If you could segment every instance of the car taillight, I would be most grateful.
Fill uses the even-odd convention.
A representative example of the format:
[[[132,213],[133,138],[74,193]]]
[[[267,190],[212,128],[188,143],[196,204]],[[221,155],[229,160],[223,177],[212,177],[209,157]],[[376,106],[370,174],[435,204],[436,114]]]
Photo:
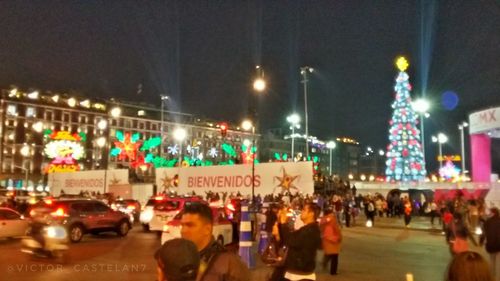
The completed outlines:
[[[50,199],[45,199],[44,202],[48,205],[50,205],[54,202]]]
[[[127,209],[131,210],[135,210],[135,206],[133,205],[129,205],[128,204]]]
[[[156,200],[160,201],[164,199],[162,196],[158,196],[154,198],[156,199],[154,200]]]
[[[57,210],[51,213],[52,216],[57,217],[67,217],[68,215],[63,208],[58,208]]]

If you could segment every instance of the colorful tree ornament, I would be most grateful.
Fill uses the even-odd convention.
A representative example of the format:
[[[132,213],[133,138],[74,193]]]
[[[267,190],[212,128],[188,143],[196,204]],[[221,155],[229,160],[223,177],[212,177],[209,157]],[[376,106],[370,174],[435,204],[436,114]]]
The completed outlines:
[[[387,148],[386,175],[386,181],[400,181],[407,182],[424,180],[426,173],[425,166],[420,139],[420,132],[417,127],[418,121],[418,116],[415,112],[411,104],[411,95],[410,97],[411,86],[409,82],[409,76],[405,71],[409,65],[408,61],[403,57],[399,57],[396,64],[400,71],[396,79],[395,92],[395,100],[392,105],[393,111],[392,118],[389,122],[389,144]]]

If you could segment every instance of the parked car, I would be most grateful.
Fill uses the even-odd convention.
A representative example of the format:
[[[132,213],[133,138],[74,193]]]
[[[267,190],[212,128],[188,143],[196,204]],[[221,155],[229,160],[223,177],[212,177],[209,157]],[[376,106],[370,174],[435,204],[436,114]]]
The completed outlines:
[[[29,227],[29,220],[25,219],[21,214],[14,210],[9,208],[0,208],[0,238],[13,237],[22,236],[27,234]]]
[[[194,196],[181,197],[175,196],[177,197],[167,197],[162,200],[156,204],[153,208],[153,215],[149,223],[149,229],[152,231],[156,231],[160,233],[163,229],[163,225],[174,218],[178,214],[182,211],[185,206],[190,204],[194,202],[204,202],[201,198]]]
[[[211,206],[212,213],[214,221],[213,222],[213,235],[217,242],[223,245],[231,244],[233,241],[233,231],[232,227],[231,222],[227,217],[225,211],[223,207],[217,207]],[[161,238],[161,244],[167,241],[172,239],[181,237],[181,223],[182,213],[178,213],[173,219],[168,222],[164,224],[163,230]]]
[[[66,227],[70,241],[75,243],[80,241],[84,234],[91,233],[96,235],[102,232],[111,231],[116,232],[118,236],[126,236],[132,226],[128,215],[119,211],[115,211],[101,201],[92,199],[72,199],[68,200],[47,200],[44,204],[39,204],[30,211],[30,216],[46,215],[47,219],[54,223],[56,223]]]

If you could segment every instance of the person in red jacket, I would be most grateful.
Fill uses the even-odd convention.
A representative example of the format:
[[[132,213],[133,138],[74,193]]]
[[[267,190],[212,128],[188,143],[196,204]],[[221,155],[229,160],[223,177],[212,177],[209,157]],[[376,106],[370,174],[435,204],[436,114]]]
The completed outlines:
[[[338,261],[342,238],[341,229],[338,224],[336,218],[333,214],[332,210],[329,209],[324,211],[324,216],[321,220],[320,224],[320,228],[322,233],[322,243],[324,254],[323,266],[325,269],[330,260],[330,275],[337,275]]]

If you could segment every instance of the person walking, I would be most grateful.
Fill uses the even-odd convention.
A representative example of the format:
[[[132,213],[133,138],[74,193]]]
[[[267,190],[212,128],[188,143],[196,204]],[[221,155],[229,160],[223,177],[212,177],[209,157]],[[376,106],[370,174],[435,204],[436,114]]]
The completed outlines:
[[[409,227],[411,220],[412,208],[411,201],[407,198],[405,198],[404,203],[404,217],[405,227]]]
[[[366,206],[366,216],[368,221],[371,221],[371,225],[374,226],[375,221],[375,217],[376,213],[375,205],[374,201],[370,198],[369,197]]]
[[[434,226],[434,222],[436,217],[439,217],[438,211],[438,207],[436,203],[436,202],[433,201],[428,204],[430,204],[429,209],[430,207],[431,224],[433,226]]]
[[[337,273],[340,248],[342,240],[341,228],[339,226],[336,220],[336,218],[333,214],[332,210],[326,210],[322,219],[320,223],[320,227],[322,231],[322,244],[324,253],[323,266],[324,269],[330,261],[330,275],[336,275]]]
[[[469,235],[469,232],[464,221],[462,214],[458,213],[454,213],[453,218],[448,228],[448,232],[446,237],[450,247],[450,252],[454,255],[464,252],[468,251],[469,247],[467,239]]]
[[[250,272],[248,268],[236,254],[225,250],[223,246],[216,242],[213,236],[213,217],[211,208],[208,205],[200,203],[194,203],[184,207],[181,219],[181,234],[182,238],[192,241],[196,246],[200,256],[200,265],[197,280],[202,281],[216,281],[221,280],[246,281],[250,281]]]
[[[500,216],[498,208],[490,208],[491,216],[485,221],[484,226],[484,232],[481,238],[481,244],[484,244],[484,241],[486,241],[486,245],[485,247],[490,256],[490,261],[491,271],[495,281],[500,281]]]

